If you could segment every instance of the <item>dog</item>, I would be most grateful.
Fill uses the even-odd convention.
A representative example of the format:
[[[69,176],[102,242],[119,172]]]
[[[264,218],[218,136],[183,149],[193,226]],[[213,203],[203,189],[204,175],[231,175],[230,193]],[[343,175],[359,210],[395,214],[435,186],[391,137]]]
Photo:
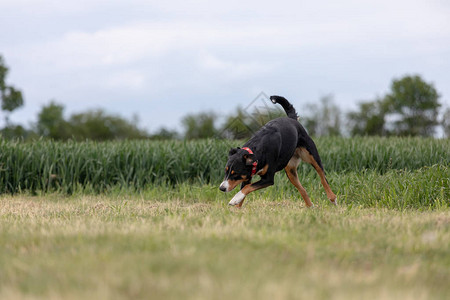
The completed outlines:
[[[231,200],[228,204],[240,208],[248,194],[254,191],[273,185],[275,173],[284,169],[289,180],[297,189],[308,207],[314,207],[306,191],[299,181],[297,173],[297,167],[301,160],[311,164],[317,172],[328,198],[333,204],[337,204],[337,197],[332,191],[325,176],[325,172],[315,144],[298,120],[297,112],[288,100],[280,96],[271,96],[270,100],[275,104],[280,104],[288,116],[271,120],[253,135],[242,147],[233,148],[229,151],[227,163],[225,169],[225,177],[219,188],[223,192],[232,191],[237,185],[241,184],[241,189]],[[255,183],[251,183],[253,176],[258,174],[261,179]]]

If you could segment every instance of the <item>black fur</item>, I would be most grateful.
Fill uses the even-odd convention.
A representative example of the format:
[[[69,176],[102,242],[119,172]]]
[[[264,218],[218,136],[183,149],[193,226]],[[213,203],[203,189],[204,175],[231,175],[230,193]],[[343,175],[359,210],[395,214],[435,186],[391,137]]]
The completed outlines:
[[[270,99],[274,104],[278,103],[283,107],[288,117],[278,118],[270,121],[254,134],[250,140],[245,143],[243,147],[248,147],[253,151],[253,155],[241,148],[234,148],[230,150],[226,169],[225,180],[237,180],[245,178],[240,188],[242,188],[251,183],[252,162],[257,161],[257,169],[260,170],[267,165],[268,167],[266,171],[258,182],[252,184],[252,186],[259,189],[274,184],[274,174],[279,171],[284,169],[295,153],[297,148],[305,148],[314,159],[319,167],[323,170],[322,163],[316,147],[314,143],[298,120],[297,113],[291,103],[283,97],[277,96],[271,96]],[[221,190],[225,190],[221,185]]]
[[[298,116],[294,108],[291,103],[287,102],[289,101],[283,97],[279,96],[271,96],[270,99],[274,104],[278,103],[279,104],[283,107],[288,117],[297,120],[298,118]]]

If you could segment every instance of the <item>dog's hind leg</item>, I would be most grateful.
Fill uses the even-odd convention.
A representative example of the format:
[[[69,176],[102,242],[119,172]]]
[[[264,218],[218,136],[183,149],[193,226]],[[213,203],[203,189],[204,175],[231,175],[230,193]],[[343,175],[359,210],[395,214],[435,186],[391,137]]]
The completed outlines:
[[[337,198],[335,194],[333,193],[325,176],[325,173],[323,169],[319,164],[312,154],[305,148],[302,147],[297,149],[296,153],[298,153],[301,159],[306,162],[311,164],[315,169],[317,172],[319,176],[328,198],[332,203],[336,205],[337,203]],[[318,156],[318,154],[315,155]]]
[[[299,181],[297,173],[297,170],[293,168],[289,168],[288,165],[285,169],[285,171],[290,181],[297,189],[300,193],[303,199],[308,207],[312,207],[314,206],[309,197],[306,191]]]
[[[289,162],[285,169],[286,174],[290,181],[297,189],[300,193],[303,199],[308,207],[312,207],[314,206],[309,197],[306,191],[299,181],[297,171],[297,167],[300,161],[300,158],[298,153],[296,152]]]

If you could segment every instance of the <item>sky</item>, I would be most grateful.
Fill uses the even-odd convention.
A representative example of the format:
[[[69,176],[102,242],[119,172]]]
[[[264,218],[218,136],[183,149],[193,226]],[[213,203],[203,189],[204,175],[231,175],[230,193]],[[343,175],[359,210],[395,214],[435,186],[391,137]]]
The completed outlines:
[[[308,104],[316,102],[323,96],[332,95],[335,102],[343,111],[355,109],[358,102],[373,100],[388,93],[392,79],[417,73],[426,81],[433,84],[441,95],[440,102],[450,107],[450,0],[408,0],[274,1],[214,1],[192,0],[173,1],[115,0],[0,0],[0,52],[10,70],[6,82],[22,90],[26,105],[11,115],[11,121],[28,126],[36,122],[38,112],[52,100],[64,105],[66,115],[98,108],[130,119],[137,114],[141,127],[153,132],[162,127],[181,130],[181,118],[189,113],[212,111],[220,118],[234,111],[238,105],[244,107],[261,93],[283,95],[292,102],[301,117]]]

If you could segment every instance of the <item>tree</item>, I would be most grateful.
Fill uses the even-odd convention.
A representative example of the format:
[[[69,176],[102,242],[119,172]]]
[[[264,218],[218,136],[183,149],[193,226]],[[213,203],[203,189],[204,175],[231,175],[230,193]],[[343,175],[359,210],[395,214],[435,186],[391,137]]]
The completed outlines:
[[[66,140],[72,138],[76,140],[84,140],[88,139],[101,141],[119,139],[138,139],[147,138],[148,134],[144,131],[138,128],[136,123],[131,122],[118,116],[110,115],[102,110],[95,110],[71,115],[67,121],[63,116],[64,106],[53,102],[48,105],[43,107],[38,116],[37,131],[39,135],[58,140]]]
[[[285,117],[286,113],[279,108],[261,107],[255,107],[252,111],[248,112],[239,107],[236,110],[236,112],[227,117],[226,121],[222,127],[221,136],[231,139],[248,139],[258,130],[269,121],[276,118],[281,117]]]
[[[385,109],[383,108],[383,104],[381,100],[377,100],[373,102],[363,102],[358,104],[359,108],[359,111],[351,112],[347,114],[350,130],[350,134],[353,136],[358,135],[376,135],[381,136],[385,134]]]
[[[450,108],[447,108],[444,113],[443,115],[442,124],[445,135],[448,138],[450,138]]]
[[[38,137],[35,131],[27,129],[20,125],[11,125],[10,123],[10,125],[0,130],[0,134],[2,138],[9,139],[15,139],[20,138],[26,140],[30,140],[38,138]]]
[[[244,139],[250,137],[254,131],[252,129],[249,125],[247,121],[248,116],[241,107],[236,108],[236,112],[228,116],[221,130],[221,137],[232,139]]]
[[[21,91],[12,86],[6,84],[6,77],[9,70],[5,64],[2,56],[0,54],[0,90],[1,106],[2,110],[7,112],[5,115],[5,123],[9,126],[9,114],[16,109],[23,105],[24,103]]]
[[[49,105],[43,107],[38,115],[37,129],[37,133],[41,136],[50,138],[58,140],[68,140],[71,136],[70,127],[68,122],[64,118],[63,114],[64,106],[56,103],[52,101]]]
[[[359,104],[359,111],[351,112],[347,115],[349,120],[350,130],[352,135],[388,135],[433,136],[435,128],[438,124],[439,95],[433,85],[425,82],[417,75],[415,76],[406,76],[400,79],[393,79],[391,86],[391,91],[381,99],[370,102],[364,102]]]
[[[394,79],[391,85],[391,92],[385,96],[384,101],[388,116],[393,120],[388,126],[392,128],[387,128],[391,133],[399,135],[422,136],[431,136],[434,134],[435,126],[438,125],[438,110],[440,106],[438,100],[440,96],[434,87],[432,83],[426,83],[419,75],[407,76],[397,80]]]
[[[179,136],[177,131],[175,130],[171,130],[163,127],[158,130],[155,133],[151,134],[149,138],[155,140],[171,140],[179,138],[177,137]]]
[[[215,125],[216,118],[215,114],[211,113],[201,113],[197,114],[192,114],[185,116],[182,120],[182,124],[185,130],[185,139],[195,139],[210,138],[215,136],[217,132]]]
[[[309,104],[308,106],[310,113],[309,115],[301,119],[301,121],[307,130],[310,135],[317,136],[336,136],[341,135],[341,112],[338,106],[334,102],[332,96],[325,96],[320,99],[319,104]]]
[[[148,134],[144,131],[137,128],[137,124],[131,122],[119,116],[109,115],[103,110],[99,109],[77,114],[73,114],[68,121],[70,125],[73,138],[77,140],[83,140],[87,139],[100,141],[109,140],[138,139],[148,138]]]
[[[220,136],[230,139],[248,139],[257,131],[268,122],[276,118],[282,117],[286,117],[286,113],[279,107],[257,106],[251,110],[247,111],[238,106],[235,112],[228,116],[226,120],[221,129]]]

